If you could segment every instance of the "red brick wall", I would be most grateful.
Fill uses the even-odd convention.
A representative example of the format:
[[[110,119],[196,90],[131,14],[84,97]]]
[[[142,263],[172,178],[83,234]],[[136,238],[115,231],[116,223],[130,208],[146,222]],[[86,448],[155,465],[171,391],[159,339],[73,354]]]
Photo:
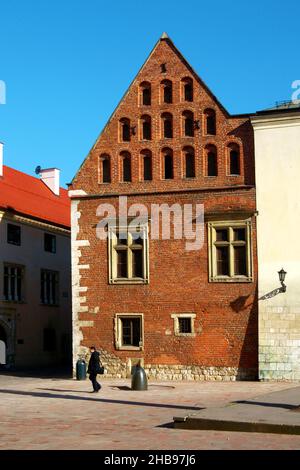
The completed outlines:
[[[96,216],[96,209],[100,203],[108,202],[118,206],[118,200],[113,194],[129,194],[128,203],[145,203],[149,208],[151,203],[204,203],[205,212],[220,212],[225,214],[234,209],[255,213],[253,142],[252,128],[248,117],[230,117],[205,86],[192,72],[168,40],[161,40],[138,75],[75,178],[70,189],[81,189],[91,195],[98,194],[103,197],[82,199],[79,204],[80,218],[78,240],[89,240],[90,246],[81,248],[80,264],[89,264],[91,269],[82,271],[81,285],[89,288],[83,295],[90,312],[99,306],[99,313],[80,313],[79,320],[94,320],[94,327],[83,328],[83,345],[88,347],[91,342],[125,360],[129,357],[144,357],[145,363],[158,364],[195,364],[208,366],[257,368],[256,226],[254,216],[252,228],[254,275],[254,283],[208,283],[208,254],[206,229],[204,247],[199,251],[185,251],[185,240],[150,240],[150,283],[146,285],[108,285],[107,241],[97,240],[95,227],[99,220]],[[144,313],[144,352],[116,351],[114,343],[114,317],[116,313]],[[196,313],[195,328],[197,335],[192,338],[175,336],[172,313]],[[228,176],[226,156],[226,146],[233,142],[238,143],[241,149],[241,176]],[[196,178],[188,180],[182,178],[182,148],[188,145],[194,146],[196,161]],[[214,178],[204,176],[204,149],[207,144],[214,144],[218,150],[218,176]],[[174,179],[167,181],[161,180],[161,149],[166,146],[172,148],[174,153]],[[181,113],[185,110],[194,111],[194,120],[199,120],[200,129],[195,131],[195,138],[181,137],[180,126]],[[153,157],[153,181],[140,182],[140,151],[144,149],[151,149]],[[112,160],[112,184],[102,184],[98,183],[99,157],[102,153],[109,154]],[[132,183],[120,183],[119,154],[125,150],[130,151],[132,158]],[[214,108],[217,118],[217,136],[203,136],[203,113],[206,108]],[[144,143],[139,140],[138,120],[145,113],[152,116],[152,140]],[[136,126],[136,135],[131,137],[131,143],[119,143],[119,118],[130,118],[132,126]],[[192,77],[194,86],[194,102],[183,103],[180,98],[180,79],[187,76]],[[173,139],[160,139],[160,116],[165,111],[173,114]],[[144,81],[150,81],[152,88],[152,103],[151,107],[138,105],[138,85]],[[160,82],[165,78],[173,81],[173,104],[160,104],[159,97]],[[160,63],[166,63],[167,73],[161,73]],[[166,328],[173,332],[170,336],[165,335]]]

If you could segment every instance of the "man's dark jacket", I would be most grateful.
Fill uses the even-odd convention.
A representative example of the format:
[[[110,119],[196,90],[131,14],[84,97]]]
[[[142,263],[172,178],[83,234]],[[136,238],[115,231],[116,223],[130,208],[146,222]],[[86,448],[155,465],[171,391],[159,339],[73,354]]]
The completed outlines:
[[[88,368],[87,372],[90,374],[95,374],[99,373],[100,363],[100,355],[98,351],[94,351],[91,355],[88,366]]]

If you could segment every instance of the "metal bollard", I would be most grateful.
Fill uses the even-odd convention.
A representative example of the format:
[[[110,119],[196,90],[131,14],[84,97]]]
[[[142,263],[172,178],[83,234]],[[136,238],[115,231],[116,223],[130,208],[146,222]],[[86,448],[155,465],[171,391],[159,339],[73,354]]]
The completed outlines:
[[[140,391],[147,390],[148,388],[147,376],[144,370],[141,366],[140,363],[138,363],[132,376],[131,389],[134,390]]]

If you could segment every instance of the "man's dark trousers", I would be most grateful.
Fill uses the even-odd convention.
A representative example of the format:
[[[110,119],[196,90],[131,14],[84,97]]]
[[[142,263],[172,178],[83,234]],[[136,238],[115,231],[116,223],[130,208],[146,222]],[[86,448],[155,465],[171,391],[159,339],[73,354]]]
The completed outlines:
[[[101,385],[97,382],[97,374],[95,373],[90,373],[89,378],[91,380],[93,387],[94,391],[99,391],[101,389]]]

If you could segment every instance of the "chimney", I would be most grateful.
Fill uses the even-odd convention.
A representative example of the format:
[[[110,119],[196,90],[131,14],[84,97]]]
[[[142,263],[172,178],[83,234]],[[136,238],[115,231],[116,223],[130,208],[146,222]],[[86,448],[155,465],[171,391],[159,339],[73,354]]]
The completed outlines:
[[[60,194],[60,170],[56,168],[51,168],[47,169],[40,169],[39,172],[41,179],[45,184],[55,195],[59,196]]]
[[[4,176],[3,175],[3,143],[0,142],[0,177]]]

